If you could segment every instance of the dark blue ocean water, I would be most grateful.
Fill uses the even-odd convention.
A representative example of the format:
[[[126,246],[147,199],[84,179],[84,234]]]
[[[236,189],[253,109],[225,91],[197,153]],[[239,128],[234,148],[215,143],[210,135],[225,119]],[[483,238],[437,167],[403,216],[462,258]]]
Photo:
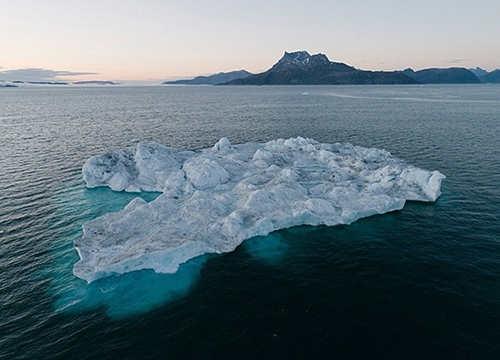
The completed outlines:
[[[500,355],[500,86],[496,85],[452,86],[158,87],[53,88],[49,87],[0,89],[0,359],[326,359],[495,359]],[[349,142],[359,146],[383,148],[417,166],[443,172],[448,178],[442,183],[442,195],[435,204],[408,203],[402,211],[364,219],[348,226],[292,228],[246,241],[232,253],[193,259],[172,276],[145,270],[88,284],[72,275],[72,265],[79,259],[71,243],[82,235],[81,226],[87,220],[122,208],[136,195],[113,192],[107,189],[85,189],[80,170],[87,157],[150,140],[173,147],[195,149],[209,147],[225,135],[233,144],[301,136],[324,142]],[[148,201],[158,194],[141,194]]]

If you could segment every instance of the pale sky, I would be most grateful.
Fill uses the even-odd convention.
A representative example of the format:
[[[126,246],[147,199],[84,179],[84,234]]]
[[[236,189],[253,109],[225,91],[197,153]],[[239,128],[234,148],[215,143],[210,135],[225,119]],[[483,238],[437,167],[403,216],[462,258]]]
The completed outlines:
[[[331,61],[343,62],[361,69],[372,70],[395,70],[410,67],[416,70],[431,67],[481,67],[489,71],[500,67],[500,0],[494,0],[372,0],[306,0],[268,1],[260,0],[49,0],[0,0],[0,80],[32,74],[44,79],[67,80],[161,81],[176,78],[184,78],[242,69],[255,73],[267,70],[287,51],[307,50],[310,54],[325,53]]]

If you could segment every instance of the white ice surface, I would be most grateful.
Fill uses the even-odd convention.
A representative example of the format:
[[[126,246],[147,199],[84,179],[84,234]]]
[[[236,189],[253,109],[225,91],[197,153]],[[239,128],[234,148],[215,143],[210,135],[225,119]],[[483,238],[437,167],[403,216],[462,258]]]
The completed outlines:
[[[440,185],[445,176],[437,171],[432,172],[415,167],[393,157],[387,151],[360,147],[347,144],[326,144],[298,137],[294,139],[281,139],[264,143],[251,143],[234,146],[224,137],[213,148],[200,151],[181,151],[154,143],[142,143],[118,152],[100,155],[88,159],[83,168],[83,176],[88,187],[107,186],[118,191],[159,191],[163,193],[149,204],[137,197],[121,211],[104,215],[83,225],[83,237],[74,242],[81,259],[74,266],[74,274],[88,282],[107,276],[143,269],[150,269],[162,273],[174,273],[180,264],[205,253],[220,253],[232,251],[245,239],[266,235],[276,230],[301,225],[327,225],[348,224],[360,218],[401,209],[407,200],[435,201],[440,194]]]

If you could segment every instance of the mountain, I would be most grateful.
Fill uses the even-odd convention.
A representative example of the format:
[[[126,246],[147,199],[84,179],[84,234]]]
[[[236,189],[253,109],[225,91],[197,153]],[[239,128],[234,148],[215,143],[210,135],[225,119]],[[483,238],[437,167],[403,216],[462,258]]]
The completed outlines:
[[[489,73],[485,70],[479,67],[474,68],[476,69],[470,68],[469,70],[481,80],[483,76],[484,76]]]
[[[500,69],[496,69],[490,72],[489,72],[478,67],[475,69],[468,69],[472,72],[484,83],[500,83]]]
[[[500,83],[500,69],[497,69],[484,75],[481,80],[486,83]]]
[[[216,74],[208,76],[199,76],[192,79],[179,80],[175,81],[166,81],[161,84],[194,85],[214,85],[231,81],[237,79],[244,78],[253,74],[245,70],[239,70],[225,73],[223,72]]]
[[[348,84],[414,84],[418,83],[413,79],[400,72],[367,71],[359,70],[343,63],[332,62],[323,54],[316,54],[311,56],[307,51],[298,51],[289,53],[285,52],[282,58],[268,70],[265,72],[226,82],[224,85],[327,85],[331,84],[335,85]]]
[[[278,70],[288,68],[303,68],[316,66],[320,65],[327,65],[331,63],[326,55],[320,53],[310,56],[307,51],[298,51],[291,53],[285,52],[283,56],[272,68],[272,70]],[[353,69],[353,68],[344,64],[341,64],[341,70],[345,70],[348,71]]]
[[[415,72],[411,69],[405,69],[402,73],[414,79],[419,83],[424,84],[468,84],[481,83],[481,80],[471,71],[467,69],[453,67],[455,68],[433,68],[420,70]]]

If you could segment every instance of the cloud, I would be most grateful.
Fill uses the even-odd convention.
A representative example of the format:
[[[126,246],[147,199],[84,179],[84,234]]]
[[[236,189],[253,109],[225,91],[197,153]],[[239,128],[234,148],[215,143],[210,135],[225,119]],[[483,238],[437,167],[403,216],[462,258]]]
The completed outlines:
[[[80,72],[64,71],[47,69],[37,68],[27,68],[23,69],[18,69],[12,70],[0,71],[0,80],[11,81],[48,81],[61,80],[65,77],[71,77],[87,75],[95,75],[99,73],[91,72]]]
[[[453,64],[458,64],[465,63],[469,61],[469,59],[452,59],[447,62]]]

